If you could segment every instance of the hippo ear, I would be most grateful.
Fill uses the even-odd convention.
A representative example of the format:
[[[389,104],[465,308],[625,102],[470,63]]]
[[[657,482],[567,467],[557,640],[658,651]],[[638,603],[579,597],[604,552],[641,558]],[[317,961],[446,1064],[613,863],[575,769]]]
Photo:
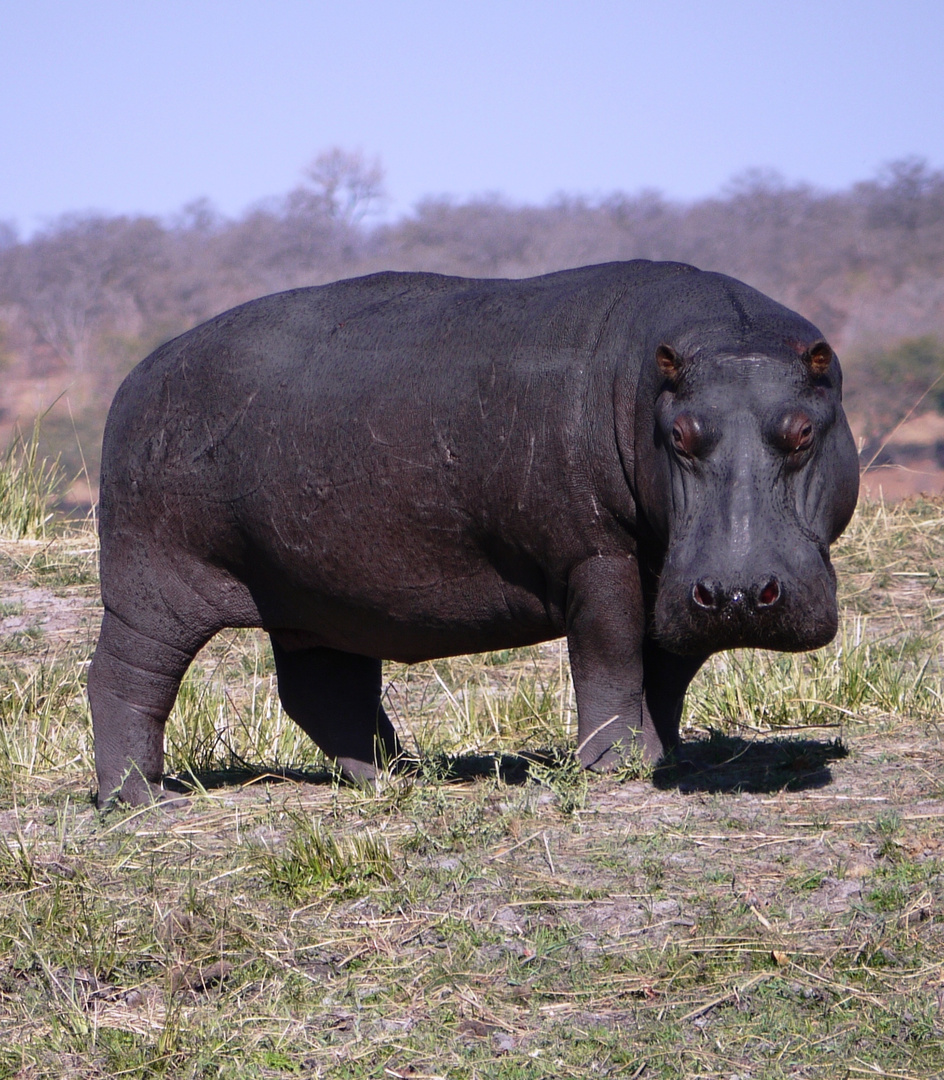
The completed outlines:
[[[819,340],[812,345],[803,353],[801,358],[815,377],[820,377],[826,374],[834,356],[833,350],[825,340]]]
[[[656,363],[661,373],[665,379],[674,384],[678,383],[681,377],[683,366],[682,360],[671,346],[663,343],[656,348]]]

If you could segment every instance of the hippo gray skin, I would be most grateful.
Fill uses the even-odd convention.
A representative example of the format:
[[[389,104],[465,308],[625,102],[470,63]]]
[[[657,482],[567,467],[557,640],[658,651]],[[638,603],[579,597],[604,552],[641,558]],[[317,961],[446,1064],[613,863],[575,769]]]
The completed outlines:
[[[229,311],[158,348],[126,378],[113,403],[105,430],[100,512],[103,625],[89,675],[100,805],[117,797],[133,805],[162,797],[163,731],[183,675],[201,646],[224,627],[263,627],[271,637],[282,706],[349,778],[366,781],[401,748],[381,702],[381,658],[405,662],[527,645],[566,635],[578,708],[578,755],[587,768],[611,769],[629,752],[657,761],[677,746],[683,695],[698,667],[716,650],[746,646],[802,651],[827,644],[837,629],[836,585],[828,549],[854,513],[858,487],[857,453],[842,409],[840,365],[819,330],[802,317],[735,279],[682,264],[636,261],[592,266],[524,280],[474,280],[420,273],[386,273],[268,296]]]

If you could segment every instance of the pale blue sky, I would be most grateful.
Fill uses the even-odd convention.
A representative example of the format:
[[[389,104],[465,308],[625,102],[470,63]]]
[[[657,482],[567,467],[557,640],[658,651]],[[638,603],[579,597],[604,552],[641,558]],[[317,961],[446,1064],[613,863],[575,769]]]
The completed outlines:
[[[773,168],[789,179],[835,189],[874,175],[881,163],[915,153],[944,168],[944,2],[940,0],[622,0],[97,0],[0,0],[0,220],[15,221],[24,232],[65,211],[170,213],[204,195],[228,215],[293,187],[316,152],[337,145],[379,156],[387,172],[388,216],[400,216],[425,195],[501,193],[515,202],[543,202],[560,192],[594,194],[655,188],[682,200],[709,194],[749,167]]]

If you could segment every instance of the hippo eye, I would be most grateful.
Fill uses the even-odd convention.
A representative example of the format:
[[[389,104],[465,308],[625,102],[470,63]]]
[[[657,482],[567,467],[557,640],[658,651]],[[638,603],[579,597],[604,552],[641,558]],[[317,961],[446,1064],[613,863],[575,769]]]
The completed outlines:
[[[797,454],[807,449],[812,445],[814,437],[813,423],[808,415],[800,411],[788,413],[780,422],[776,440],[782,450],[792,454]]]
[[[671,434],[673,446],[678,453],[685,457],[692,457],[697,453],[702,442],[702,427],[698,420],[690,414],[684,413],[677,417],[673,424]]]

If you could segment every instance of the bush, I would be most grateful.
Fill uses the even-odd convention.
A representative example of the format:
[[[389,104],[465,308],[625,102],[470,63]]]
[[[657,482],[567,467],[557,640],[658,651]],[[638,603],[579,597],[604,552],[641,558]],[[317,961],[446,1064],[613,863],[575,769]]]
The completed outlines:
[[[847,408],[864,420],[866,441],[862,453],[863,460],[868,461],[878,452],[897,425],[912,412],[919,413],[931,410],[944,414],[944,342],[933,335],[900,340],[894,347],[867,356],[857,365],[846,386]]]
[[[944,413],[944,343],[933,335],[902,340],[898,345],[877,355],[871,365],[876,377],[909,408],[928,390],[927,396],[922,404],[927,407],[933,407],[938,413]]]

